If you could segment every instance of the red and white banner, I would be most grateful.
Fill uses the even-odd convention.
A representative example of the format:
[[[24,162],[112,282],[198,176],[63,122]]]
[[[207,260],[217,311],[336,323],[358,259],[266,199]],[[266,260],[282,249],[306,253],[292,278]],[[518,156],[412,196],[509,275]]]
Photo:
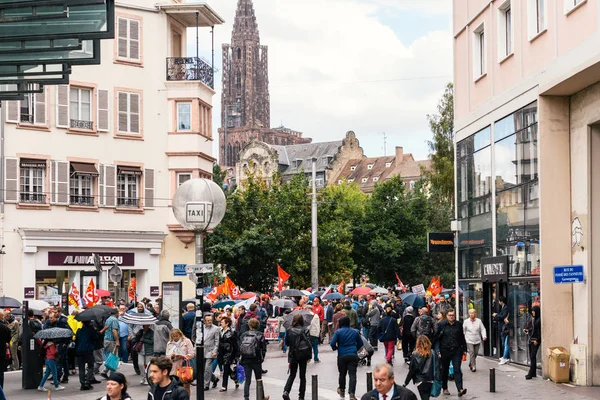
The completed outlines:
[[[89,283],[87,288],[83,299],[85,304],[87,308],[91,307],[95,305],[100,301],[100,297],[98,296],[94,282],[92,277]]]
[[[82,306],[82,301],[79,290],[77,288],[74,282],[73,282],[70,289],[68,297],[68,304],[78,310],[83,307]]]

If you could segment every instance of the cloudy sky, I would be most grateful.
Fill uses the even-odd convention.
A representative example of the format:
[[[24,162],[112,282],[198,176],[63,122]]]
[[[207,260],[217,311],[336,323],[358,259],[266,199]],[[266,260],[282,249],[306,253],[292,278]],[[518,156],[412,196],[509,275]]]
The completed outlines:
[[[431,137],[425,115],[436,112],[436,105],[447,82],[451,81],[452,71],[451,0],[254,0],[262,45],[269,45],[271,110],[272,127],[282,125],[301,131],[315,142],[341,140],[349,129],[355,131],[368,157],[384,155],[384,131],[387,137],[387,155],[391,154],[395,146],[403,146],[405,152],[411,152],[419,159],[427,158],[426,140]],[[230,43],[237,0],[209,0],[212,8],[226,20],[225,24],[215,28],[215,66],[221,70],[221,43]],[[217,86],[213,112],[215,132],[220,123],[221,72],[216,75]],[[200,55],[211,60],[210,29],[200,30]],[[189,49],[195,48],[195,33],[191,30]],[[214,154],[218,154],[218,144],[216,140]]]

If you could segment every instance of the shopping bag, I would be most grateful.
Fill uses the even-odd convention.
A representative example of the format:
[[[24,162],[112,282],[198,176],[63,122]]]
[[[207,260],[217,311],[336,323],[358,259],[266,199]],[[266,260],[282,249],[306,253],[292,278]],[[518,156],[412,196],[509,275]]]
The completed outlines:
[[[236,367],[237,381],[239,384],[244,383],[245,379],[245,373],[244,369],[242,365],[238,364]]]
[[[187,361],[184,361],[183,365],[176,370],[176,374],[179,379],[184,383],[188,383],[193,381],[194,377],[194,373],[193,369],[189,364]]]
[[[398,340],[397,345],[397,350],[400,351],[402,350],[402,340]]]
[[[430,392],[430,396],[435,398],[440,395],[442,390],[441,373],[438,362],[439,360],[437,355],[435,351],[431,351],[431,355],[433,363],[433,372],[434,378]]]
[[[119,363],[119,359],[114,353],[110,353],[104,363],[105,367],[110,370],[115,371],[118,369]]]

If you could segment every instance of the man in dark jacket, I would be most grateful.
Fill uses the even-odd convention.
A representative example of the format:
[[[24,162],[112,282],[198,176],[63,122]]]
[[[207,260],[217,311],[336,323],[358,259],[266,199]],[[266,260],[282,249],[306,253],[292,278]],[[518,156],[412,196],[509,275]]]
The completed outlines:
[[[189,400],[189,396],[178,377],[169,375],[172,368],[172,364],[171,360],[165,357],[155,357],[151,359],[149,367],[149,374],[152,382],[147,399],[150,400]]]
[[[441,356],[442,376],[442,386],[444,395],[449,395],[448,386],[448,378],[450,363],[452,362],[454,370],[454,375],[456,387],[458,391],[458,396],[461,397],[468,391],[463,387],[461,365],[463,355],[466,355],[467,347],[463,329],[462,322],[456,320],[455,310],[449,310],[447,314],[447,320],[441,321],[438,326],[438,330],[433,343],[439,343]]]
[[[387,364],[381,364],[376,366],[373,372],[373,376],[375,384],[375,389],[363,395],[361,400],[378,400],[382,399],[391,400],[417,400],[416,396],[412,391],[397,384],[395,385],[393,368]]]
[[[530,330],[525,333],[530,333],[529,343],[530,365],[529,371],[525,378],[529,380],[537,376],[537,353],[541,344],[541,312],[539,306],[533,306],[531,309],[531,315],[532,317]]]
[[[93,353],[95,349],[95,345],[99,335],[92,325],[90,321],[84,321],[82,327],[77,331],[75,341],[76,346],[75,349],[76,359],[78,367],[80,384],[81,384],[80,391],[93,390],[92,383],[101,383],[94,377],[94,357]],[[87,374],[85,369],[87,364]]]
[[[304,399],[306,386],[306,373],[307,363],[311,357],[311,350],[308,346],[310,343],[309,333],[308,329],[304,327],[304,322],[301,314],[296,314],[293,319],[291,327],[286,330],[285,343],[288,347],[289,376],[285,385],[283,395],[283,400],[290,400],[290,394],[298,369],[300,370],[300,376],[299,399]],[[304,345],[307,354],[302,354],[297,348],[297,344],[301,343],[301,340],[304,340]]]
[[[345,397],[346,379],[346,374],[349,374],[349,381],[348,392],[351,400],[355,400],[356,380],[356,375],[359,359],[357,354],[359,349],[364,345],[358,331],[350,327],[350,320],[347,316],[339,319],[339,328],[334,334],[330,344],[331,348],[338,351],[337,363],[339,375],[339,385],[337,392],[341,397]]]
[[[505,364],[510,361],[509,334],[509,310],[504,297],[499,297],[498,302],[501,308],[500,312],[492,314],[494,324],[497,324],[497,337],[501,339],[501,345],[498,347],[503,350],[500,355],[499,364]]]
[[[329,337],[330,342],[333,335],[333,319],[334,309],[329,300],[324,298],[323,302],[324,312],[325,315],[321,332],[321,342],[324,342],[325,337],[328,333]]]
[[[239,330],[238,329],[240,336],[242,335],[249,330],[248,324],[250,319],[256,319],[260,321],[260,320],[257,314],[257,308],[258,308],[257,304],[254,303],[249,306],[249,311],[245,313],[240,323]],[[261,326],[259,326],[258,330],[260,330],[262,324],[261,322]]]
[[[182,329],[183,335],[192,341],[192,335],[194,328],[194,323],[196,316],[196,307],[194,303],[188,303],[186,306],[187,312],[183,316]]]
[[[6,349],[7,346],[11,339],[11,333],[9,328],[6,324],[4,320],[4,311],[0,311],[0,349]],[[0,358],[0,387],[4,387],[4,374],[6,361],[4,355],[6,350],[4,350],[4,354]]]

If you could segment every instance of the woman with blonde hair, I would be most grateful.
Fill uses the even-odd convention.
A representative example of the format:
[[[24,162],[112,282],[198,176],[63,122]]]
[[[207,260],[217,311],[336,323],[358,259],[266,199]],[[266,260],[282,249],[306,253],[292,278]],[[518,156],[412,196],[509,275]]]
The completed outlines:
[[[172,361],[171,375],[177,376],[177,370],[183,366],[185,361],[186,363],[195,356],[195,350],[191,340],[184,336],[182,331],[179,329],[173,329],[170,334],[170,338],[166,348],[166,357]],[[190,396],[190,382],[183,382],[183,386]]]
[[[419,393],[422,400],[430,400],[430,394],[434,379],[434,365],[433,357],[438,356],[431,350],[431,343],[428,337],[424,335],[422,335],[417,338],[415,348],[411,356],[409,371],[406,377],[404,385],[405,386],[409,384],[411,379],[418,388]]]

